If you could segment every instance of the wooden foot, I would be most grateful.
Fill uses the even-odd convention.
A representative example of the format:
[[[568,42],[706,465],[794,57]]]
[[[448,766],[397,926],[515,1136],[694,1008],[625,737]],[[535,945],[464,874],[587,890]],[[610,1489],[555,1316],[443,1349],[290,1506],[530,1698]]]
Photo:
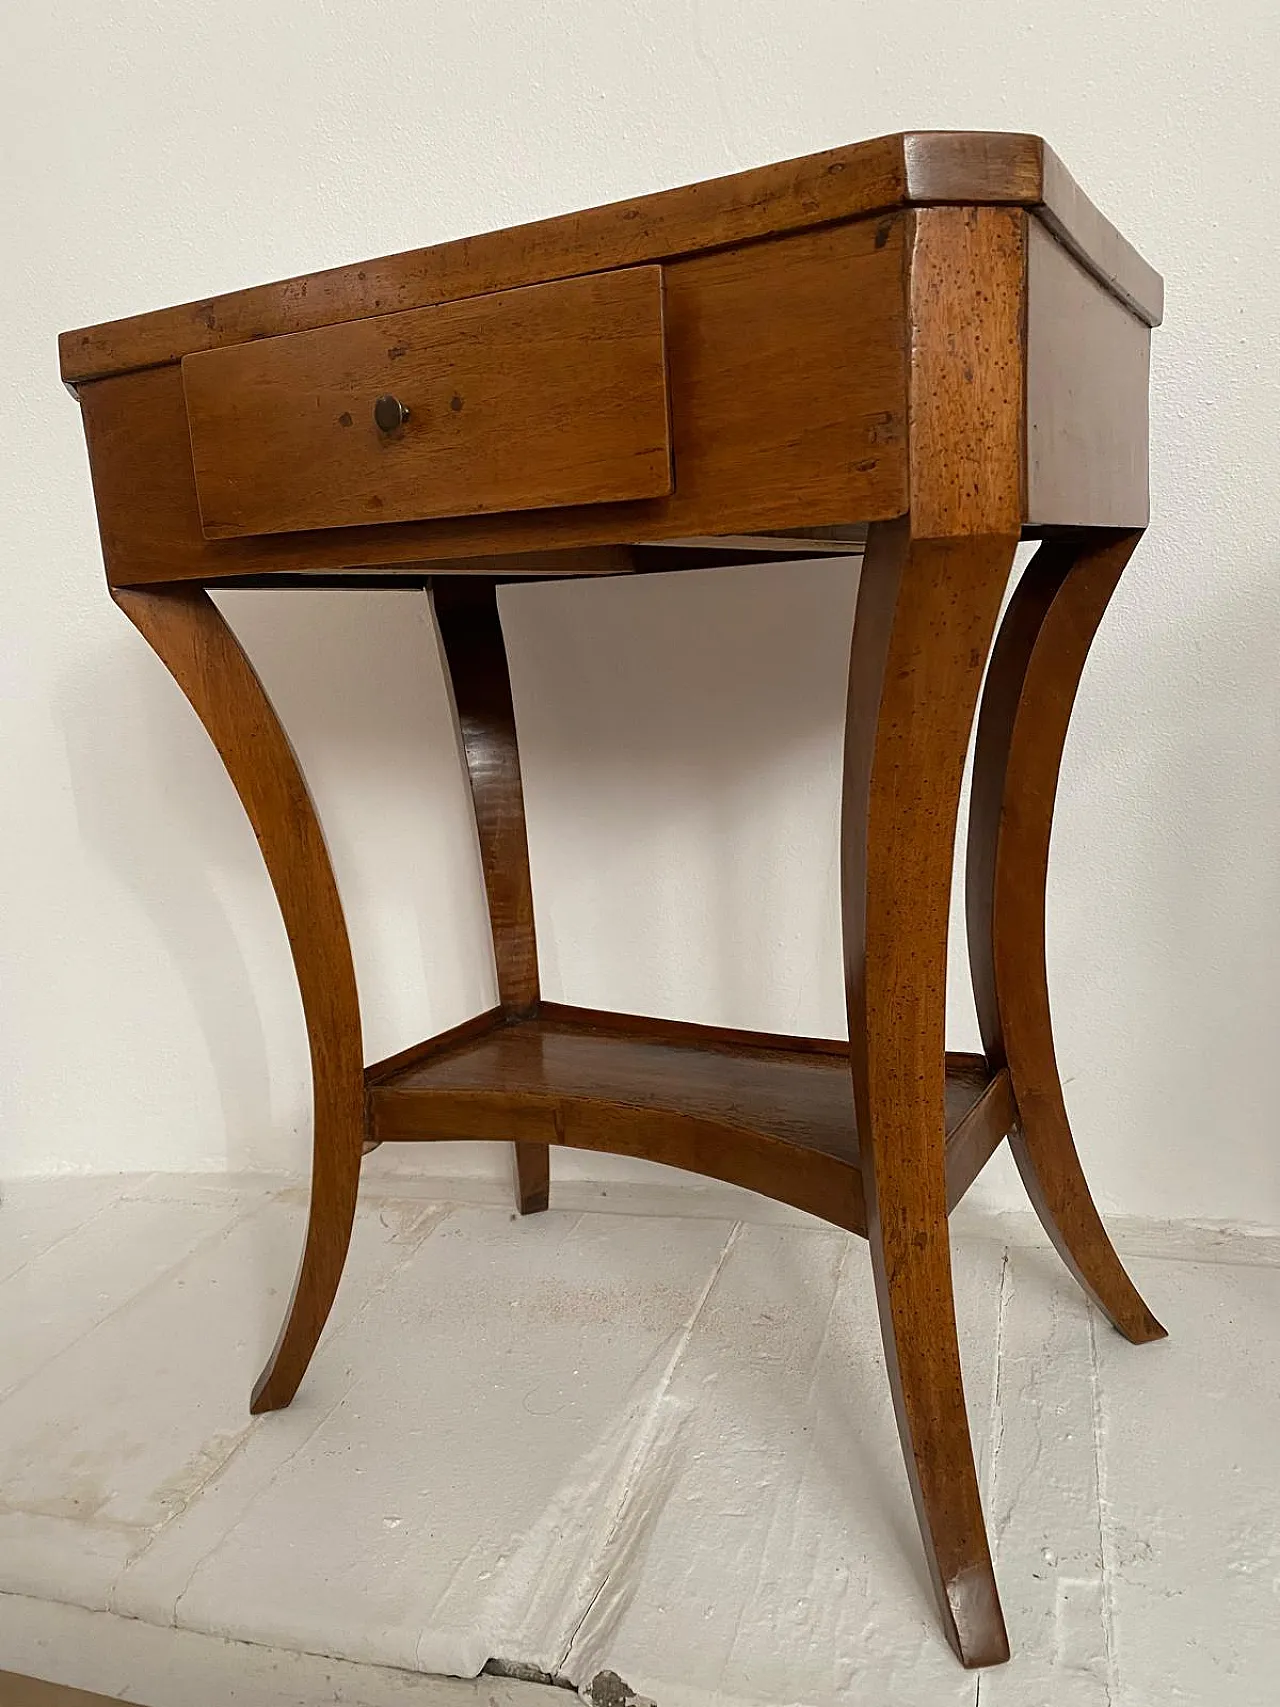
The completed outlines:
[[[356,1208],[360,1155],[333,1148],[322,1165],[317,1154],[313,1169],[308,1225],[303,1255],[286,1317],[275,1347],[254,1387],[250,1402],[250,1413],[258,1415],[288,1406],[302,1381],[331,1310],[348,1253]]]
[[[961,1661],[969,1668],[1000,1663],[1009,1652],[981,1508],[962,1383],[950,1268],[945,1167],[945,998],[948,915],[955,827],[966,748],[981,678],[1016,546],[1015,534],[913,540],[906,520],[871,527],[859,593],[851,665],[842,828],[843,903],[851,1059],[869,1234],[889,1376],[919,1524],[946,1633]]]
[[[1115,586],[1141,534],[1084,532],[1042,544],[1013,595],[994,651],[979,720],[971,801],[967,882],[970,955],[984,1047],[992,1064],[1008,1064],[1020,1120],[1010,1140],[1016,1162],[1041,1223],[1084,1290],[1125,1337],[1140,1344],[1166,1335],[1119,1262],[1089,1191],[1068,1122],[1054,1051],[1045,959],[1045,894],[1055,793],[1070,715],[1089,648]]]
[[[303,1256],[282,1333],[250,1400],[255,1413],[288,1405],[303,1377],[336,1294],[350,1240],[365,1130],[364,1085],[360,1020],[354,970],[337,887],[315,810],[294,753],[253,667],[204,589],[187,586],[146,591],[115,590],[115,601],[145,637],[181,687],[217,749],[257,836],[285,923],[303,1004],[311,1055],[314,1107],[312,1197]]]
[[[518,1143],[513,1146],[515,1164],[517,1209],[521,1215],[547,1210],[549,1201],[549,1145]]]
[[[528,1017],[538,1011],[539,991],[536,939],[519,754],[508,666],[497,603],[497,582],[489,576],[439,577],[433,585],[433,604],[446,674],[451,683],[456,717],[472,795],[493,939],[500,1005],[511,1017]],[[514,1147],[517,1207],[522,1215],[547,1209],[549,1196],[549,1146],[517,1143]]]

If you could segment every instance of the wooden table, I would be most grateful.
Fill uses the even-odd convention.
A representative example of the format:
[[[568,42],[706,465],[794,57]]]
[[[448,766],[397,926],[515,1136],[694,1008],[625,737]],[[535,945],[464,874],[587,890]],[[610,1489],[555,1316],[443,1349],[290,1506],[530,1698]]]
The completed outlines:
[[[306,1245],[283,1332],[251,1399],[255,1413],[290,1403],[330,1310],[349,1246],[362,1153],[370,1142],[464,1138],[515,1141],[520,1210],[546,1208],[552,1144],[647,1157],[746,1186],[868,1237],[907,1470],[948,1639],[968,1667],[1008,1657],[966,1420],[953,1306],[947,1215],[1006,1136],[1043,1225],[1090,1298],[1132,1342],[1163,1337],[1112,1248],[1080,1171],[1055,1064],[1044,958],[1045,883],[1056,781],[1073,700],[1092,636],[1147,520],[1148,331],[1161,318],[1161,280],[1098,213],[1038,137],[1008,134],[897,135],[626,202],[64,334],[61,373],[82,404],[110,593],[176,678],[218,749],[257,834],[288,932],[308,1029],[314,1085],[314,1173]],[[541,1000],[517,740],[496,592],[503,580],[632,573],[865,551],[852,645],[841,836],[849,1041],[762,1035],[570,1007]],[[295,755],[255,673],[206,591],[207,586],[429,585],[470,773],[497,962],[498,1006],[391,1059],[365,1065],[351,951],[325,841]],[[961,777],[976,713],[976,756],[968,830],[968,936],[984,1054],[948,1055],[944,1038],[948,906]],[[1042,540],[995,632],[1019,540]]]

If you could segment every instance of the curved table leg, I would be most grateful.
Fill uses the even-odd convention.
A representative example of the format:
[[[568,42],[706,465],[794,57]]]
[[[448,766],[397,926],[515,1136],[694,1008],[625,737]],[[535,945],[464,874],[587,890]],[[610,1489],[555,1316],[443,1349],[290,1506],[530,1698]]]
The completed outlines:
[[[489,910],[501,1007],[514,1018],[534,1014],[539,1000],[537,950],[520,765],[511,689],[494,579],[478,575],[438,577],[433,586],[433,605],[447,676],[451,682],[456,714],[470,783]],[[549,1146],[513,1144],[517,1206],[522,1215],[547,1209],[549,1197]]]
[[[964,762],[982,674],[1013,560],[1016,536],[988,535],[913,540],[905,520],[871,527],[859,592],[851,661],[842,830],[843,904],[851,1057],[868,1226],[889,1375],[917,1515],[946,1632],[961,1661],[969,1667],[1000,1663],[1010,1653],[984,1526],[963,1390],[952,1290],[945,1177],[945,1007],[947,935],[955,828]]]
[[[340,900],[321,829],[298,762],[255,671],[214,604],[202,588],[177,587],[160,590],[115,590],[112,597],[147,640],[182,689],[216,747],[257,836],[289,937],[308,1032],[314,1097],[313,1174],[306,1241],[289,1309],[275,1348],[251,1395],[254,1414],[288,1405],[302,1379],[333,1303],[350,1242],[365,1131],[365,1106],[361,1032],[355,976]]]
[[[1042,1224],[1079,1284],[1123,1335],[1137,1344],[1164,1338],[1165,1331],[1142,1300],[1119,1260],[1092,1199],[1072,1137],[1055,1058],[1045,964],[1045,895],[1054,800],[1069,720],[1089,647],[1141,531],[1081,533],[1042,544],[1014,593],[994,650],[978,726],[970,814],[967,881],[969,947],[980,1024],[989,1061],[1008,1064],[1020,1120],[1010,1139],[1017,1165]]]

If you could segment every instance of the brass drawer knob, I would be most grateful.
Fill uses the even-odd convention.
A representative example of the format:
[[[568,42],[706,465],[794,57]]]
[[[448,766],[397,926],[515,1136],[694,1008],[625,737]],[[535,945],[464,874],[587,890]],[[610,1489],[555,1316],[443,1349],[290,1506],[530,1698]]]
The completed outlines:
[[[399,429],[410,416],[410,409],[392,394],[384,394],[375,401],[373,412],[376,426],[383,434],[389,434]]]

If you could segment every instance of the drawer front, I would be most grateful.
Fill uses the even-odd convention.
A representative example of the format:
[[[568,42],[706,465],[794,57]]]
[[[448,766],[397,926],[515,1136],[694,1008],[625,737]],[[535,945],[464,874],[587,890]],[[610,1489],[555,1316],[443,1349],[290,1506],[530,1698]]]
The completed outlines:
[[[182,371],[202,529],[209,539],[661,497],[673,491],[661,267],[647,266],[535,286],[188,355]]]

